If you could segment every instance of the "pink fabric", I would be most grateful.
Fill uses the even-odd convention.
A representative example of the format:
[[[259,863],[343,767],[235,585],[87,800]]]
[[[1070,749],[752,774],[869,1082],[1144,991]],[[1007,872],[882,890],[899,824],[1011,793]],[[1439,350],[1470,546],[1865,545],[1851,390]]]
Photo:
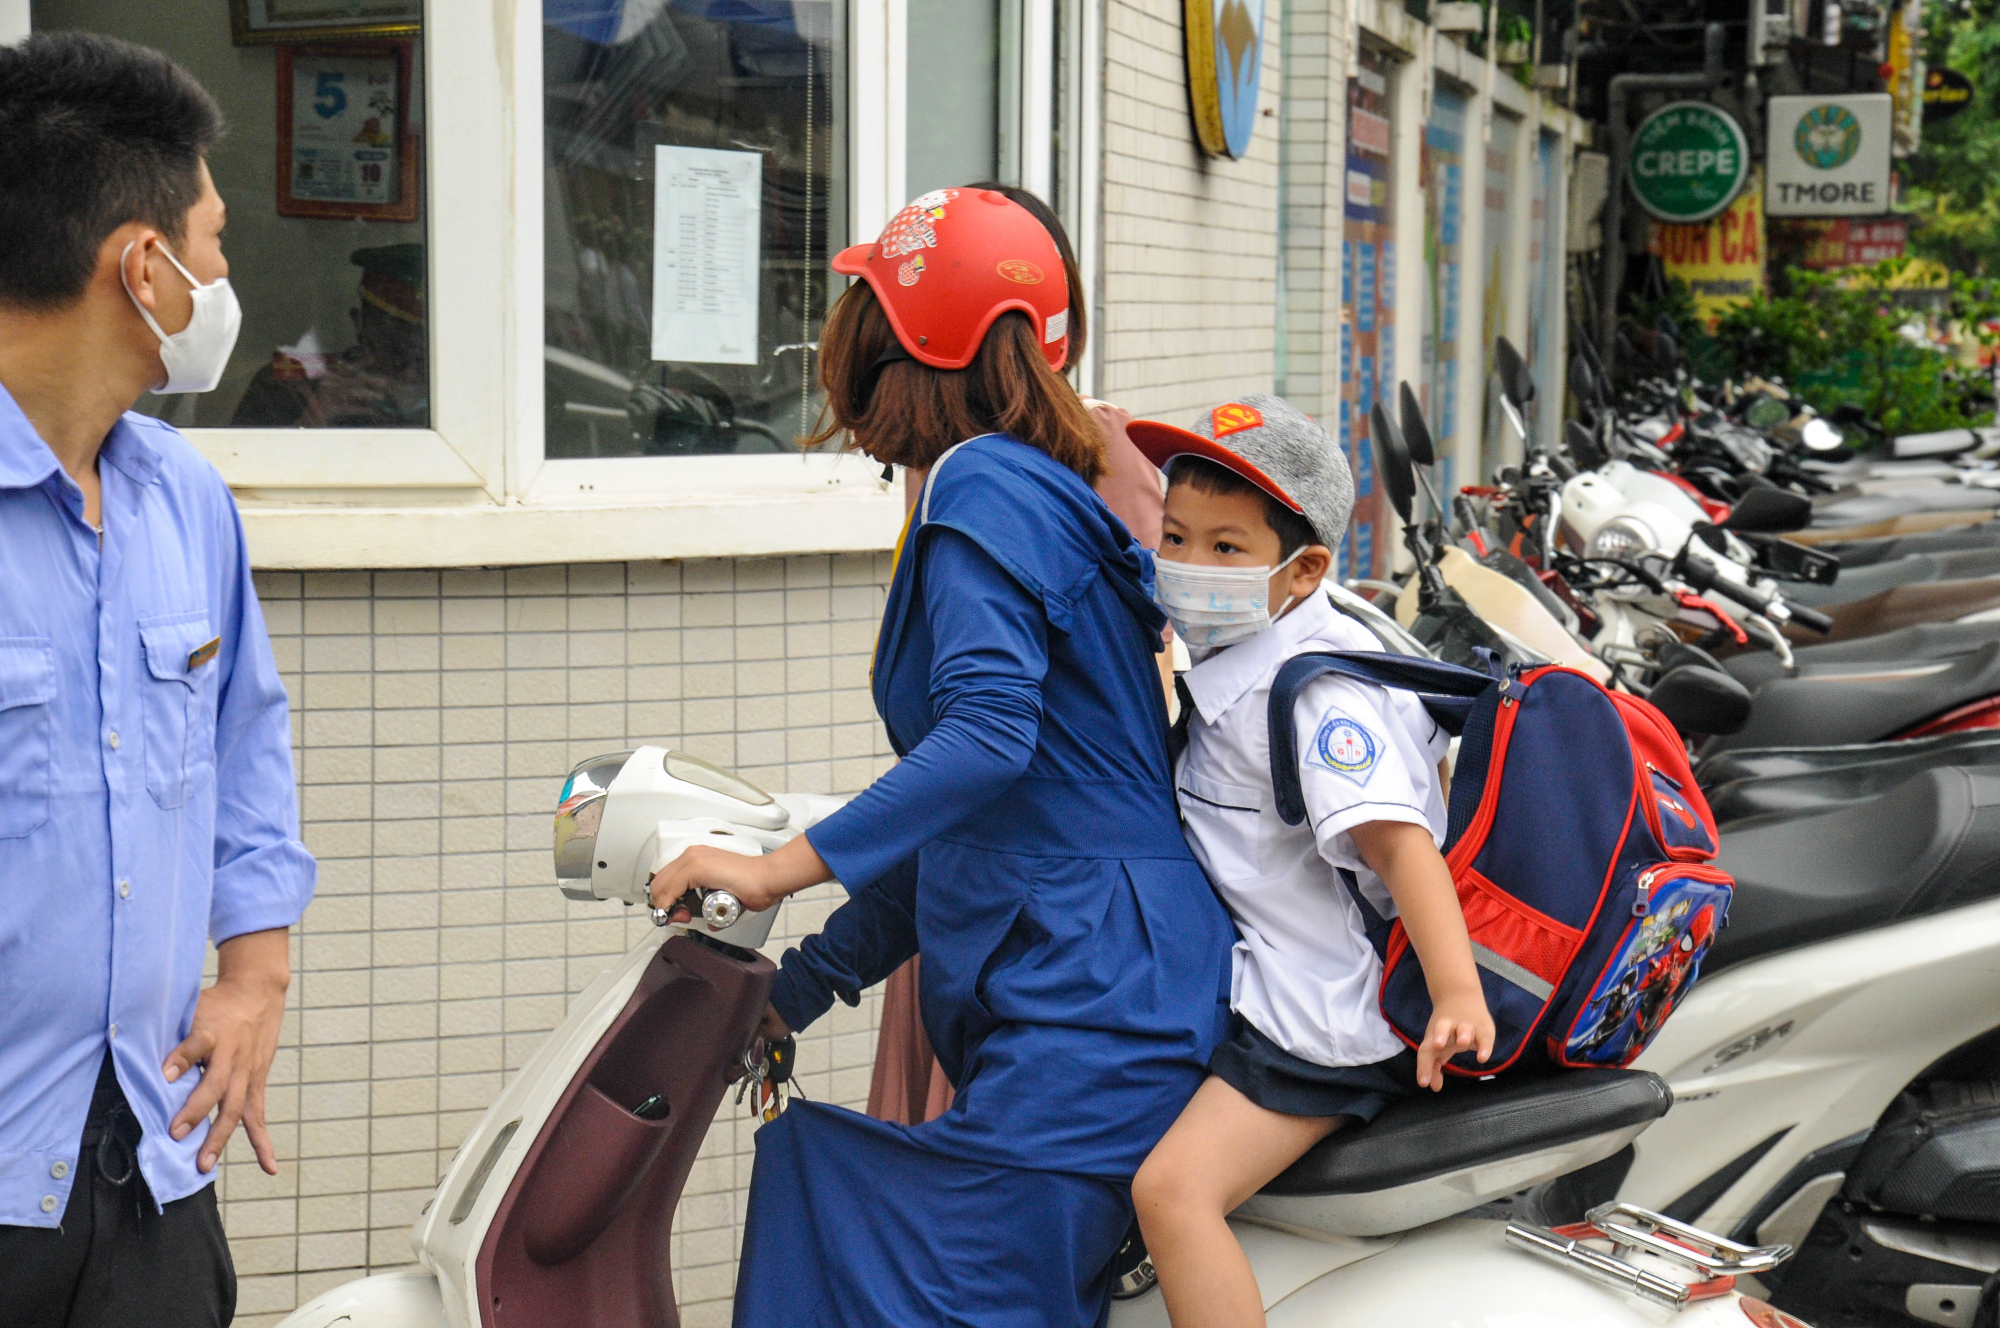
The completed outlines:
[[[955,1093],[936,1060],[921,1021],[918,994],[921,957],[906,962],[886,982],[867,1112],[872,1117],[906,1125],[917,1125],[948,1111]],[[1089,403],[1105,439],[1105,470],[1095,486],[1097,493],[1144,547],[1158,550],[1165,505],[1159,471],[1138,450],[1125,432],[1130,413],[1105,402]],[[906,511],[914,505],[927,472],[906,471]]]

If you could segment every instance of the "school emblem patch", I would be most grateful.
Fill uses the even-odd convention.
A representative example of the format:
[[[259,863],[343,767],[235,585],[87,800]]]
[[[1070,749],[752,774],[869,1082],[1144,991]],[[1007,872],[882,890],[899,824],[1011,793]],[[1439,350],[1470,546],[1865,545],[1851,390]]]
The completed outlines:
[[[1362,725],[1346,716],[1329,714],[1321,723],[1307,757],[1308,763],[1318,765],[1349,778],[1360,784],[1366,783],[1376,765],[1379,747],[1373,734]]]

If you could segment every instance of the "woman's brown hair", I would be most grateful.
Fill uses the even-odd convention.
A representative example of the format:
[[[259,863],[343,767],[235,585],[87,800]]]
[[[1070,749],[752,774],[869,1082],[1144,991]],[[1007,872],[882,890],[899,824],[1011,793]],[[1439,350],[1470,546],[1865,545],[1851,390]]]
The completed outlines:
[[[819,426],[803,443],[818,447],[846,432],[849,447],[884,463],[925,470],[954,445],[985,433],[1004,432],[1041,450],[1091,484],[1104,469],[1101,433],[1068,381],[1046,361],[1030,320],[1016,310],[1002,314],[990,327],[973,361],[963,370],[939,370],[906,357],[882,362],[882,355],[900,346],[872,287],[857,281],[832,306],[820,339],[820,378],[827,395]]]

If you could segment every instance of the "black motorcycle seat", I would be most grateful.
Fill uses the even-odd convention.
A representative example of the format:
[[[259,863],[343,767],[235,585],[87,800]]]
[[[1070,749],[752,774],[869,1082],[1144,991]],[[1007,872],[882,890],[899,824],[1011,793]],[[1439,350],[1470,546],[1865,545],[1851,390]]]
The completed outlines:
[[[1883,791],[1920,769],[1945,765],[1982,765],[2000,762],[2000,730],[1974,730],[1892,742],[1838,745],[1763,748],[1719,753],[1700,762],[1695,771],[1699,786],[1708,794],[1714,811],[1716,796],[1727,788],[1813,776],[1847,767],[1896,768],[1901,772],[1877,791]]]
[[[1834,668],[1810,668],[1797,676],[1772,678],[1755,688],[1749,721],[1738,733],[1710,738],[1702,755],[1748,748],[1800,745],[1810,740],[1830,745],[1877,742],[1964,705],[2000,693],[2000,641],[1990,641],[1973,652],[1944,660],[1872,664],[1857,661]]]
[[[2000,506],[2000,490],[1941,485],[1932,488],[1889,493],[1859,494],[1846,490],[1815,497],[1812,527],[1821,529],[1868,524],[1912,515],[1992,509]]]
[[[1727,921],[1702,967],[1708,972],[1809,943],[1959,907],[2000,894],[2000,769],[1943,767],[1924,770],[1877,797],[1806,815],[1771,817],[1734,825],[1723,838],[1717,865],[1735,877],[1736,889]],[[1827,773],[1828,780],[1848,773],[1858,787],[1865,783],[1865,765]]]
[[[1795,672],[1804,675],[1829,671],[1853,672],[1849,666],[1860,663],[1919,666],[1972,653],[1991,642],[2000,640],[2000,622],[1948,622],[1920,624],[1873,636],[1794,648]],[[1752,691],[1773,678],[1788,676],[1777,655],[1761,650],[1736,653],[1723,661],[1725,669]]]
[[[1788,601],[1816,608],[1863,599],[1898,586],[1920,583],[1983,578],[2000,575],[2000,545],[1952,552],[1917,555],[1862,567],[1844,568],[1831,586],[1803,583],[1785,585],[1783,592]]]
[[[1941,735],[1939,739],[1866,745],[1818,750],[1849,754],[1847,760],[1782,775],[1745,776],[1704,790],[1717,823],[1728,826],[1769,815],[1796,816],[1881,796],[1926,769],[1944,766],[1967,768],[2000,766],[2000,729]],[[1932,746],[1941,739],[1952,741],[1950,746]]]
[[[1425,1092],[1388,1106],[1367,1126],[1337,1130],[1264,1187],[1264,1195],[1300,1196],[1373,1193],[1651,1122],[1671,1108],[1672,1093],[1657,1075],[1633,1070],[1587,1070],[1480,1081],[1449,1080],[1443,1092]]]
[[[1818,545],[1819,549],[1840,559],[1844,569],[1869,565],[1921,553],[1933,553],[2000,546],[2000,529],[1989,522],[1923,533],[1824,543]]]

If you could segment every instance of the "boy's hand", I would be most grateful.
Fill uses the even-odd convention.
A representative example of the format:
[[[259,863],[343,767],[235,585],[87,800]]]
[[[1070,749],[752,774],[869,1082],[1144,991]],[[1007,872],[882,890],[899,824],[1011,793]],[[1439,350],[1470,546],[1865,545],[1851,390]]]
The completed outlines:
[[[1465,995],[1451,995],[1434,1000],[1434,1012],[1418,1054],[1417,1079],[1419,1086],[1441,1091],[1444,1080],[1442,1065],[1457,1053],[1476,1049],[1476,1059],[1483,1064],[1490,1057],[1495,1039],[1494,1023],[1479,990],[1475,988]]]

